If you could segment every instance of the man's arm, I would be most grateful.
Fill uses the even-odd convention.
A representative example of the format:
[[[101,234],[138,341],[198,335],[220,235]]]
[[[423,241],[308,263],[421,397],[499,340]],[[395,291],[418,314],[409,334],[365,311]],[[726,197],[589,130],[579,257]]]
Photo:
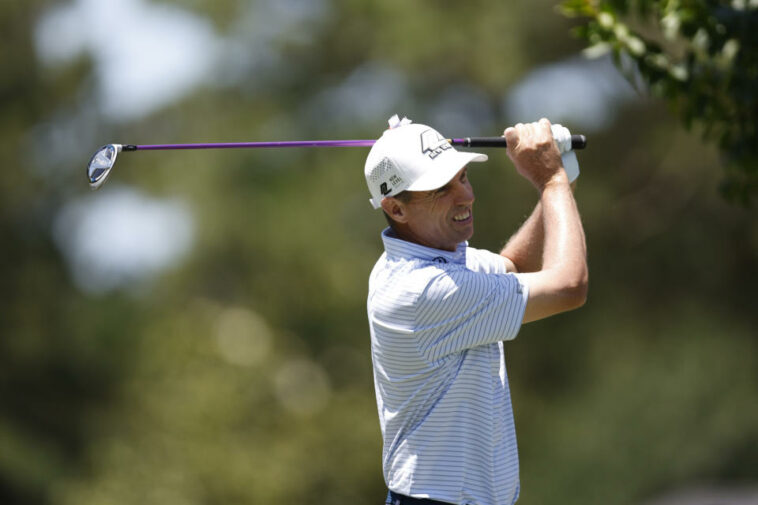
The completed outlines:
[[[532,213],[519,229],[514,233],[500,252],[506,262],[508,272],[519,272],[523,273],[539,271],[541,269],[544,243],[544,227],[541,202],[539,200]],[[576,189],[576,181],[572,181],[571,185],[572,191]]]
[[[521,272],[523,273],[539,271],[542,265],[542,259],[544,239],[544,229],[541,203],[539,201],[532,213],[513,236],[509,240],[500,252],[506,261],[508,272]]]
[[[523,273],[518,276],[529,287],[529,298],[522,322],[533,321],[582,306],[586,299],[588,276],[584,233],[576,204],[547,120],[543,119],[539,122],[506,129],[505,136],[508,142],[508,155],[513,161],[519,173],[530,181],[540,191],[540,202],[531,217],[505,249],[516,257],[532,254],[539,245],[538,218],[542,214],[542,243],[541,266],[531,273]],[[527,265],[536,260],[527,260]]]

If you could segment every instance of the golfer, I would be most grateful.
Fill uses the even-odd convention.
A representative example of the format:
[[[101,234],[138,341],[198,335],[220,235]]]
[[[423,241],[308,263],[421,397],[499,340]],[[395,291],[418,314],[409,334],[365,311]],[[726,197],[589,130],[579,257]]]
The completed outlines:
[[[469,163],[486,161],[484,154],[457,151],[433,128],[394,117],[367,157],[365,172],[373,206],[384,211],[390,226],[381,233],[385,250],[371,272],[367,304],[377,405],[383,441],[383,474],[389,490],[388,502],[394,505],[449,504],[472,505],[512,505],[519,496],[519,468],[516,438],[502,342],[515,338],[522,324],[579,307],[585,303],[588,278],[584,234],[570,184],[548,120],[506,128],[507,153],[518,172],[538,190],[539,200],[534,211],[499,254],[467,246],[474,231],[474,192],[467,175]]]

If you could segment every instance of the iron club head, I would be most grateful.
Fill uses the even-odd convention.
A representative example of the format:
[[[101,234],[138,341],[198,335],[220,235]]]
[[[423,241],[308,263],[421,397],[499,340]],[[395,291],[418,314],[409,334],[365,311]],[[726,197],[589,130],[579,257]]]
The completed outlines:
[[[108,144],[101,147],[92,157],[87,168],[87,176],[91,189],[96,189],[102,185],[110,174],[118,154],[122,149],[122,145],[118,144]]]

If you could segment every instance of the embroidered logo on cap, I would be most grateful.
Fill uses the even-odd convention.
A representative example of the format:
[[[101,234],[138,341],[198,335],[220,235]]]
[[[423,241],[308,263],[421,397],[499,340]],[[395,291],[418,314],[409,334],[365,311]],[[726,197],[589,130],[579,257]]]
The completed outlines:
[[[373,183],[379,183],[379,190],[381,194],[386,196],[391,193],[396,189],[403,186],[405,181],[398,173],[398,169],[390,159],[385,157],[374,167],[368,177]]]
[[[427,154],[430,159],[434,159],[445,150],[452,149],[452,147],[449,142],[436,131],[432,129],[428,129],[421,133],[421,145],[422,153]]]

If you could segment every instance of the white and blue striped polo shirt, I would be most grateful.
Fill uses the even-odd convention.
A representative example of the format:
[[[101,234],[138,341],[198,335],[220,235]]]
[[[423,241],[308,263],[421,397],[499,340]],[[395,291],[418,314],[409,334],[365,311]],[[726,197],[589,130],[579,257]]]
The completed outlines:
[[[519,331],[529,292],[515,274],[507,273],[504,259],[497,254],[460,244],[455,252],[434,249],[394,238],[388,228],[382,235],[385,251],[374,267],[369,280],[368,311],[377,402],[383,441],[383,471],[388,488],[400,494],[458,504],[487,505],[510,505],[516,501],[519,491],[519,471],[516,438],[502,342],[514,338]]]

